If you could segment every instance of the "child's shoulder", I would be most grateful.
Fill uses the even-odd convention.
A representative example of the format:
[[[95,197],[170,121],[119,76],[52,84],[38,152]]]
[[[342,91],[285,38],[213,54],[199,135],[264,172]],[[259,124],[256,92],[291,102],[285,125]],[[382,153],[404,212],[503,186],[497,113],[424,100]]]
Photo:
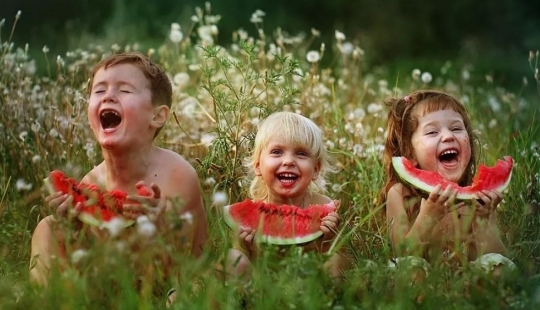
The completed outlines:
[[[171,150],[158,147],[157,146],[155,151],[153,160],[161,164],[165,164],[172,169],[179,168],[189,169],[193,168],[191,164],[181,155]]]
[[[395,194],[397,194],[400,196],[407,196],[411,195],[411,192],[409,188],[398,182],[399,183],[396,183],[388,190],[387,195],[388,196]]]
[[[86,183],[99,184],[97,185],[105,186],[106,180],[105,175],[106,177],[106,166],[105,162],[101,162],[99,165],[95,166],[85,175],[81,181],[81,182]]]
[[[334,203],[334,201],[332,199],[325,195],[317,193],[313,193],[311,199],[311,204],[318,204],[322,205],[327,204]]]

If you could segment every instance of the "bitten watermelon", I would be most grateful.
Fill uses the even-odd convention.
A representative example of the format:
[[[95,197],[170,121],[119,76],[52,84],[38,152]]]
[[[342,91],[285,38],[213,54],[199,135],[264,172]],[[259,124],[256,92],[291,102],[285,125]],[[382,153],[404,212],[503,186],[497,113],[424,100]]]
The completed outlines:
[[[304,243],[312,241],[320,237],[323,233],[320,229],[321,219],[330,213],[336,210],[335,205],[312,205],[307,208],[303,209],[296,206],[286,205],[278,206],[258,201],[247,200],[230,205],[224,207],[224,218],[226,222],[231,228],[235,229],[239,227],[253,229],[257,231],[256,237],[258,241],[270,244],[284,245],[288,245]]]
[[[94,226],[99,226],[108,221],[116,217],[121,217],[122,208],[127,199],[127,193],[119,190],[106,191],[94,184],[78,183],[75,179],[67,177],[64,173],[58,170],[53,170],[44,181],[45,186],[50,194],[57,192],[68,194],[73,196],[73,206],[79,202],[83,203],[83,207],[78,217],[81,221]],[[136,193],[141,196],[151,196],[150,191],[145,187],[140,187]],[[127,219],[125,225],[128,226],[135,222]]]
[[[455,183],[446,180],[436,172],[422,170],[415,167],[411,161],[404,157],[392,157],[392,163],[394,168],[397,173],[403,180],[424,191],[431,192],[439,183],[443,190],[449,185],[453,188],[458,190],[457,199],[465,200],[478,198],[477,192],[484,190],[493,190],[501,192],[510,184],[511,177],[514,160],[509,156],[505,156],[503,160],[498,160],[495,166],[489,167],[482,164],[480,165],[471,185],[462,187]]]

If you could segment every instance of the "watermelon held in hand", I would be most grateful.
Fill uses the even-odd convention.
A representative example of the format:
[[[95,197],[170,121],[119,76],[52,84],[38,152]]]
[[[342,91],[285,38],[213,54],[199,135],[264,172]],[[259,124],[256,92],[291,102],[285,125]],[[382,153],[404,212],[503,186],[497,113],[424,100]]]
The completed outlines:
[[[307,208],[303,209],[296,206],[286,205],[278,206],[259,201],[258,202],[247,199],[247,200],[230,205],[224,207],[224,218],[226,222],[231,228],[236,229],[240,227],[257,230],[256,239],[261,242],[279,245],[288,245],[305,243],[315,240],[324,233],[320,230],[321,223],[321,219],[330,213],[335,211],[336,207],[332,204],[324,205],[312,205]]]
[[[127,193],[120,190],[105,191],[94,184],[80,183],[72,178],[68,178],[62,171],[56,170],[51,172],[48,177],[44,179],[44,183],[49,193],[61,192],[73,196],[73,207],[80,201],[83,205],[82,210],[78,217],[81,221],[93,226],[100,226],[104,223],[108,222],[117,217],[123,218],[121,215],[124,203],[127,201]],[[137,189],[137,194],[141,196],[151,196],[149,189],[143,186]],[[129,226],[133,224],[134,220],[125,220],[125,226]]]
[[[480,165],[476,175],[474,177],[471,185],[462,187],[455,183],[446,180],[436,172],[423,170],[416,168],[412,162],[404,157],[392,157],[392,163],[394,168],[400,178],[423,191],[431,192],[439,183],[443,190],[449,185],[453,188],[459,190],[456,198],[462,200],[477,199],[477,192],[484,190],[491,190],[501,192],[506,189],[510,182],[514,160],[509,156],[505,156],[503,160],[499,160],[493,167],[488,167],[482,164]]]

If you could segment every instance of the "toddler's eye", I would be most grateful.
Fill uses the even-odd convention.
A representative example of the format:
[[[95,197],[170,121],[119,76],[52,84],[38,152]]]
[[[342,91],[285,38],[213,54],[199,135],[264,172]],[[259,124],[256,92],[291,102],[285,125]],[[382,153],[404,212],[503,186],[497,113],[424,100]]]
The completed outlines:
[[[301,152],[297,152],[298,157],[299,156],[302,156],[309,157],[309,153],[308,153],[304,151],[299,151]]]
[[[453,130],[452,131],[456,132],[461,131],[464,129],[460,127],[455,127],[451,129]]]
[[[278,155],[282,153],[281,150],[277,149],[274,149],[269,152],[272,154],[276,154]]]
[[[130,91],[128,90],[122,90],[121,88],[120,92],[125,93],[130,93]]]

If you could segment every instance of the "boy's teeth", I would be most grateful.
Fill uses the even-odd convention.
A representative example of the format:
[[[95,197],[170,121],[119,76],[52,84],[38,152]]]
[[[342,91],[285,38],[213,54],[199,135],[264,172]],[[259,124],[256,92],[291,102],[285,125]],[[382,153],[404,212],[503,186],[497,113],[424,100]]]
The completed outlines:
[[[444,152],[440,155],[453,154],[457,154],[457,151],[453,150],[449,150]]]

